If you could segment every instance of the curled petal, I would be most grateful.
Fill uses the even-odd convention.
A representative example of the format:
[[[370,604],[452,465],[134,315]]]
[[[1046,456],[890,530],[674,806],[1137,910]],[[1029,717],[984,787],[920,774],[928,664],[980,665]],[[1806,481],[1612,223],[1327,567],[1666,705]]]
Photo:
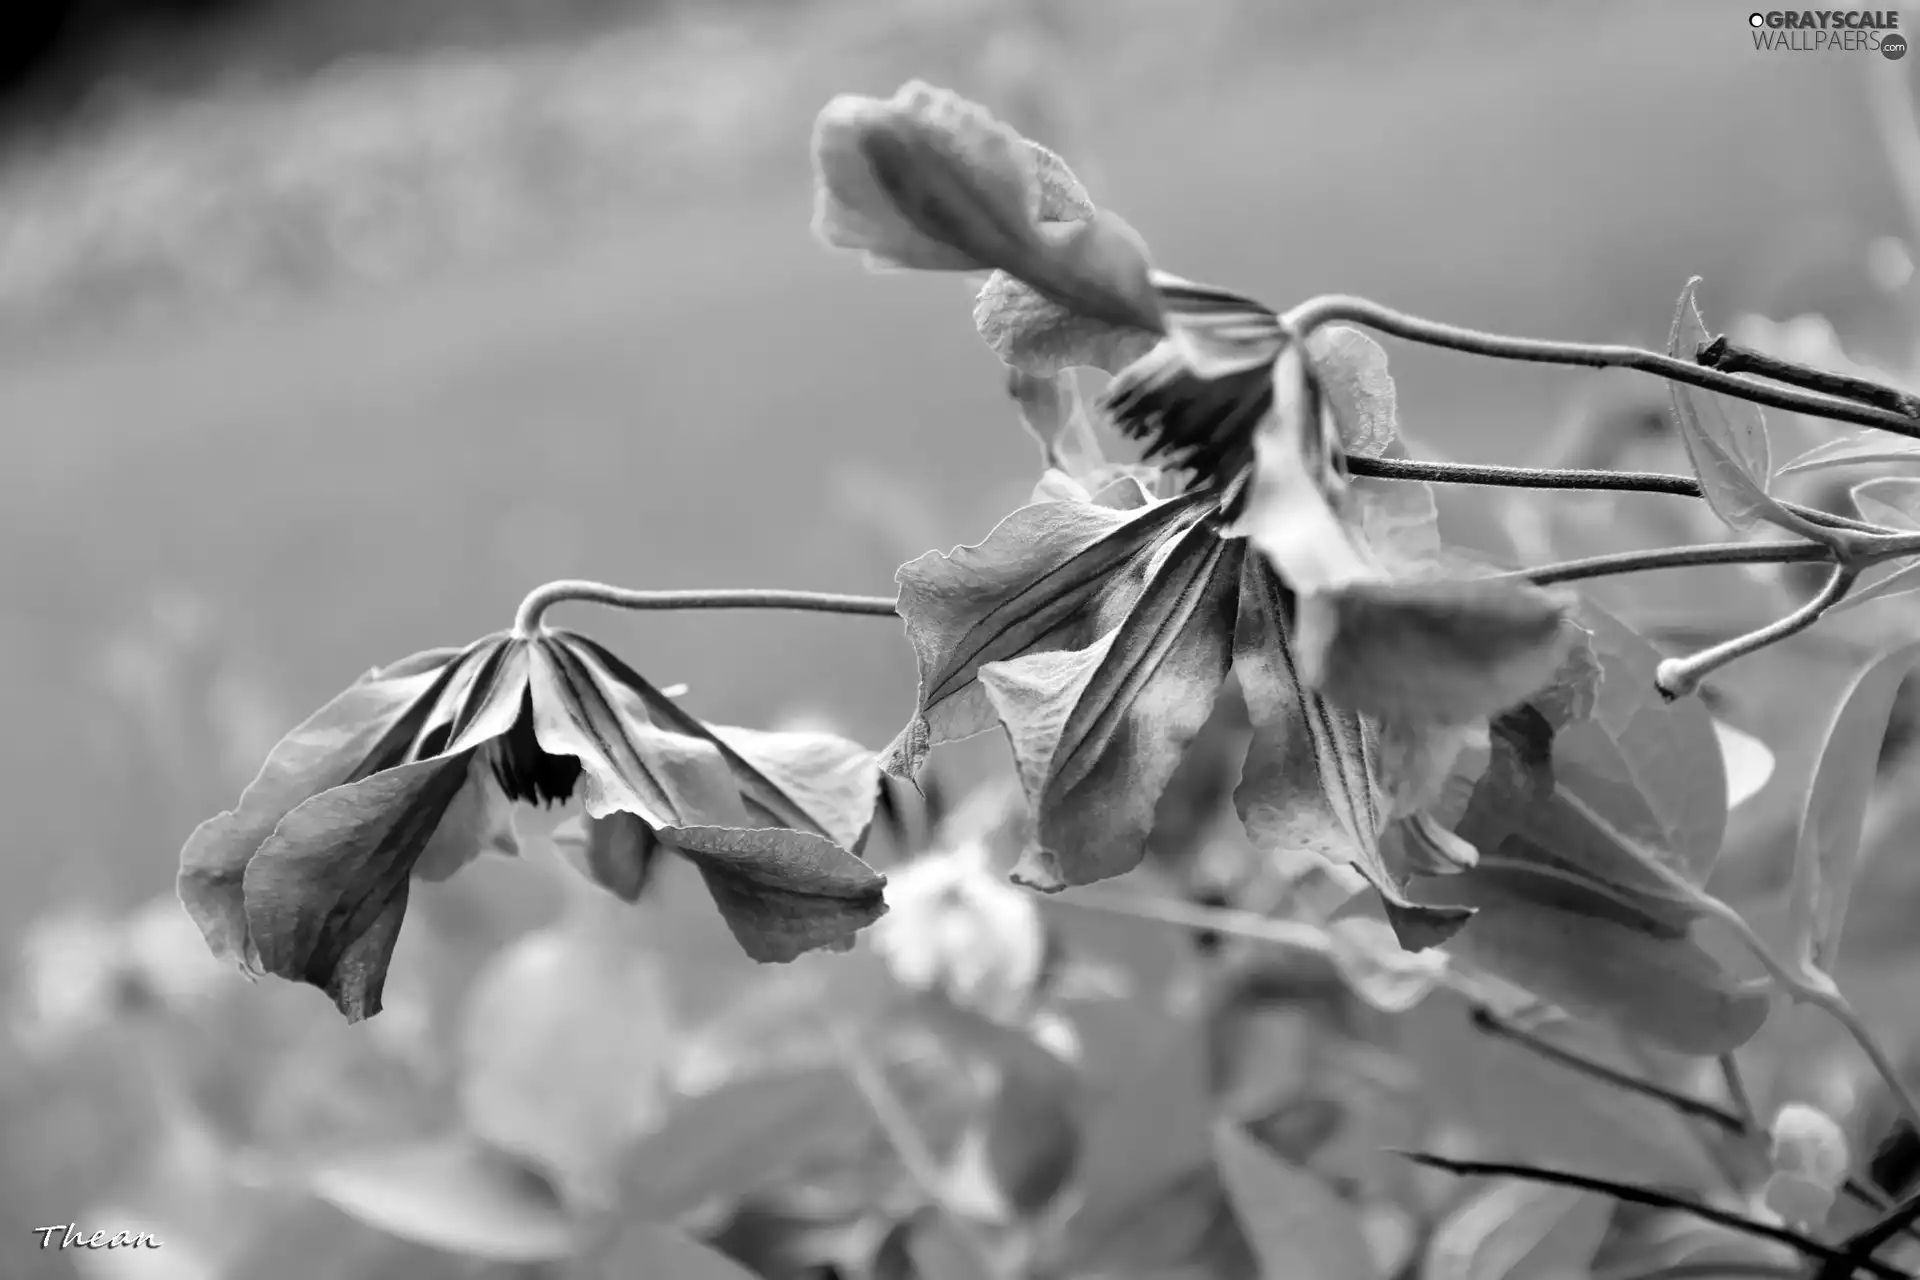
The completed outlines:
[[[976,299],[973,321],[984,342],[1008,365],[1031,374],[1050,375],[1073,367],[1092,367],[1114,374],[1143,358],[1160,340],[1158,334],[1148,329],[1118,325],[1078,313],[1005,272],[996,272],[989,278]]]
[[[428,881],[443,881],[483,853],[517,858],[520,851],[512,804],[493,776],[484,748],[469,763],[466,779],[418,856],[413,874]]]
[[[217,956],[259,967],[248,949],[243,881],[246,866],[284,817],[313,796],[401,760],[413,738],[430,702],[449,679],[461,650],[436,648],[368,673],[287,734],[272,750],[234,809],[201,823],[182,848],[177,886],[182,902]]]
[[[699,868],[716,905],[742,948],[755,961],[780,963],[819,948],[846,949],[857,932],[885,914],[885,877],[832,841],[811,833],[775,828],[666,827],[657,832],[663,843],[681,852]]]
[[[557,854],[580,874],[628,903],[637,902],[652,877],[664,848],[654,829],[632,813],[617,812],[600,819],[583,816],[570,819],[555,829],[552,837]]]
[[[1380,718],[1456,725],[1489,717],[1518,704],[1548,684],[1564,659],[1572,637],[1564,627],[1565,606],[1551,595],[1516,579],[1355,580],[1300,599],[1296,638],[1303,676],[1335,701]]]

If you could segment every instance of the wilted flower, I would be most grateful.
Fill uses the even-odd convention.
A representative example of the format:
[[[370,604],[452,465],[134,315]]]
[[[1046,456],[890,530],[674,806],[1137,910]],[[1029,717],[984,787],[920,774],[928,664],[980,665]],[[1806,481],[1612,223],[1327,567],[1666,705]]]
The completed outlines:
[[[322,987],[351,1020],[375,1014],[413,875],[442,879],[484,850],[516,853],[511,804],[552,804],[579,796],[593,819],[619,816],[699,862],[735,935],[756,959],[779,960],[843,940],[881,914],[883,878],[852,854],[870,816],[877,784],[870,755],[851,743],[821,735],[779,735],[705,725],[604,648],[576,632],[541,630],[534,634],[498,633],[461,649],[433,649],[370,672],[281,740],[233,810],[202,824],[182,850],[178,892],[215,953],[245,967]]]

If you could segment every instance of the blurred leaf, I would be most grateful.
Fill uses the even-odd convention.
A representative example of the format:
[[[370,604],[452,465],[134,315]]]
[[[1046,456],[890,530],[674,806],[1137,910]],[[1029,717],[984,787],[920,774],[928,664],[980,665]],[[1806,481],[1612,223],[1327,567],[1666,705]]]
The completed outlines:
[[[1783,465],[1776,473],[1779,477],[1839,467],[1880,463],[1903,464],[1920,463],[1920,441],[1891,439],[1882,431],[1868,430],[1817,445]]]
[[[574,1254],[577,1230],[550,1184],[520,1163],[465,1136],[455,1135],[423,1142],[342,1155],[318,1162],[308,1175],[312,1193],[360,1221],[401,1238],[477,1258],[522,1263],[558,1261]]]
[[[627,1151],[621,1199],[622,1211],[634,1218],[668,1223],[717,1197],[741,1196],[803,1160],[824,1151],[840,1151],[872,1131],[872,1118],[866,1104],[840,1067],[833,1065],[750,1076],[703,1095],[676,1101],[663,1124]]]
[[[757,1275],[721,1252],[669,1228],[649,1223],[635,1223],[623,1229],[615,1244],[597,1259],[591,1273],[594,1280],[669,1280],[761,1280]],[[577,1280],[590,1280],[586,1275]]]
[[[1612,1221],[1614,1209],[1612,1201],[1592,1193],[1504,1178],[1475,1193],[1472,1198],[1449,1213],[1432,1233],[1421,1274],[1422,1280],[1562,1280],[1587,1274]]]
[[[1071,1275],[1132,1280],[1259,1280],[1260,1267],[1222,1183],[1217,1164],[1210,1162],[1156,1188],[1120,1213],[1104,1219],[1079,1223],[1068,1244]]]
[[[1759,739],[1716,719],[1714,729],[1719,739],[1728,781],[1728,808],[1736,808],[1762,791],[1772,776],[1775,768],[1775,756],[1769,747]]]
[[[578,928],[530,933],[496,953],[475,981],[459,1030],[463,1070],[461,1105],[476,1135],[544,1168],[568,1194],[595,1200],[610,1193],[624,1145],[660,1117],[668,1071],[676,1048],[671,996],[658,956],[618,945]]]
[[[1676,382],[1669,385],[1679,432],[1709,507],[1735,531],[1747,532],[1764,520],[1804,533],[1807,523],[1780,506],[1766,492],[1771,479],[1770,450],[1764,416],[1758,405]],[[1678,300],[1667,350],[1667,355],[1689,361],[1712,340],[1694,300],[1699,277],[1689,279]]]
[[[1314,1277],[1318,1280],[1375,1280],[1374,1256],[1354,1209],[1317,1178],[1285,1162],[1230,1121],[1214,1127],[1214,1150],[1229,1197],[1267,1277]]]
[[[1867,802],[1877,781],[1879,756],[1898,689],[1920,660],[1920,644],[1909,644],[1877,659],[1853,680],[1828,728],[1801,821],[1791,893],[1790,915],[1796,959],[1804,975],[1825,985],[1831,982],[1852,883],[1856,873]]]
[[[1080,1153],[1082,1204],[1075,1218],[1091,1222],[1110,1222],[1159,1188],[1211,1160],[1210,1040],[1194,1016],[1154,1017],[1152,1039],[1136,1047],[1089,1112]]]
[[[1877,477],[1862,482],[1852,488],[1849,493],[1856,508],[1864,519],[1900,530],[1920,530],[1920,477]]]
[[[1387,922],[1353,914],[1333,921],[1327,928],[1331,958],[1350,987],[1373,1007],[1395,1015],[1413,1008],[1439,985],[1446,966],[1446,954],[1438,950],[1411,952],[1404,949]]]
[[[946,1214],[926,1211],[914,1219],[907,1242],[907,1249],[915,1272],[914,1280],[998,1280],[985,1267],[983,1261],[960,1235],[957,1227]]]

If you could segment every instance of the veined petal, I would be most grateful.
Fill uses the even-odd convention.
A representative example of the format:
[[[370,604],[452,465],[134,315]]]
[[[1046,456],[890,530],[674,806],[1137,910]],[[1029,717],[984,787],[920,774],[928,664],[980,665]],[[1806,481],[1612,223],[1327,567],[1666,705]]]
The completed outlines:
[[[244,887],[248,935],[263,971],[324,989],[350,1022],[379,1012],[384,977],[404,914],[414,862],[466,782],[470,754],[407,763],[319,794],[288,813],[245,868]]]
[[[659,691],[616,655],[584,636],[560,633],[575,654],[605,683],[625,695],[622,706],[639,706],[657,729],[689,742],[703,743],[715,750],[746,817],[740,821],[717,816],[699,824],[690,817],[664,825],[721,825],[786,827],[824,836],[849,848],[857,846],[872,819],[879,792],[879,771],[872,752],[833,733],[810,731],[772,732],[706,724]]]
[[[1233,664],[1254,731],[1235,802],[1254,847],[1265,853],[1306,849],[1335,865],[1351,866],[1374,887],[1403,946],[1413,951],[1437,944],[1459,930],[1473,912],[1460,907],[1422,905],[1409,899],[1383,857],[1380,842],[1386,820],[1376,780],[1378,744],[1373,728],[1354,710],[1333,704],[1302,681],[1291,648],[1288,625],[1291,601],[1273,568],[1256,553],[1244,557]]]
[[[600,819],[618,811],[632,812],[653,825],[748,825],[747,813],[718,744],[705,734],[683,732],[656,719],[672,702],[629,669],[624,680],[608,667],[599,648],[572,632],[554,631],[538,637],[531,650],[530,681],[535,735],[541,752],[581,761],[587,814]]]
[[[1239,546],[1221,539],[1210,523],[1194,524],[1169,541],[1146,586],[1120,625],[1083,650],[1028,654],[980,666],[979,679],[1008,733],[1026,792],[1037,811],[1037,847],[1015,873],[1024,883],[1047,891],[1130,872],[1142,859],[1157,803],[1187,746],[1204,724],[1228,668]]]
[[[1080,648],[1117,626],[1144,584],[1149,549],[1203,513],[1202,503],[1182,498],[1126,512],[1095,503],[1045,502],[1014,511],[981,544],[923,556],[898,571],[899,607],[919,663],[920,687],[916,717],[881,757],[887,773],[912,777],[932,746],[982,733],[995,725],[994,713],[976,679],[982,665],[1031,653]]]
[[[199,825],[181,851],[177,888],[183,903],[217,956],[259,967],[247,946],[246,912],[242,884],[245,866],[288,813],[315,795],[398,762],[414,738],[432,700],[445,687],[463,650],[447,648],[424,651],[385,668],[372,670],[287,734],[273,749],[235,807]]]
[[[699,868],[716,905],[743,950],[755,961],[778,964],[819,948],[845,948],[859,931],[885,914],[885,877],[831,840],[812,833],[780,828],[664,827],[657,832],[662,843],[681,852]]]
[[[418,856],[413,872],[416,877],[431,881],[443,881],[484,853],[517,858],[520,852],[513,805],[495,779],[484,750],[475,754],[468,764],[466,779]]]
[[[428,870],[444,873],[480,852],[480,840],[499,837],[491,777],[473,778],[477,754],[509,732],[520,713],[524,686],[492,685],[463,708],[468,736],[480,746],[398,763],[310,797],[285,814],[246,864],[241,881],[248,945],[262,971],[323,988],[350,1022],[378,1013],[385,973],[404,916],[410,879],[424,855],[434,853]],[[497,648],[473,646],[455,663],[491,666]],[[454,813],[463,792],[472,798]],[[451,813],[455,824],[442,831]]]

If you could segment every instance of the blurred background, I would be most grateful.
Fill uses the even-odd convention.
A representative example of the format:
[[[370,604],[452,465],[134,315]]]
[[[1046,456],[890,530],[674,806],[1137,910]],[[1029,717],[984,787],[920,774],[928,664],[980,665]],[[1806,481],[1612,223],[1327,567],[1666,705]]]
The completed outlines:
[[[1697,274],[1710,324],[1820,316],[1853,358],[1900,371],[1914,364],[1908,205],[1869,105],[1863,57],[1757,53],[1731,2],[1367,4],[1301,0],[17,0],[0,20],[0,594],[0,792],[8,817],[0,875],[0,974],[12,992],[16,1043],[0,1060],[0,1275],[40,1276],[477,1275],[476,1265],[334,1218],[185,1193],[203,1168],[259,1197],[273,1178],[234,1171],[232,1132],[262,1149],[431,1123],[451,1106],[442,1063],[386,1088],[408,1056],[444,1048],[408,1003],[406,966],[447,1001],[484,954],[552,918],[557,891],[528,870],[489,867],[427,896],[414,932],[464,939],[397,964],[386,1015],[349,1033],[311,990],[242,984],[234,1025],[165,1050],[121,1015],[213,984],[169,897],[178,846],[197,821],[229,805],[279,734],[367,667],[505,626],[521,593],[542,579],[578,575],[652,587],[773,586],[884,593],[898,562],[978,537],[1031,488],[1035,464],[957,279],[869,275],[811,240],[807,137],[815,111],[836,91],[886,94],[912,76],[956,87],[1065,153],[1102,203],[1124,212],[1170,269],[1286,304],[1318,291],[1361,292],[1412,311],[1502,332],[1663,345],[1675,292]],[[858,740],[884,743],[911,709],[912,659],[894,627],[859,618],[596,615],[593,630],[705,718],[748,725],[822,714]],[[1644,409],[1645,387],[1390,345],[1406,429],[1457,458],[1517,463],[1564,450],[1570,421]],[[141,1256],[30,1250],[33,1226],[150,1222],[169,1247]],[[998,743],[955,753],[963,784],[1001,768]],[[310,1071],[250,1065],[249,1035]]]

